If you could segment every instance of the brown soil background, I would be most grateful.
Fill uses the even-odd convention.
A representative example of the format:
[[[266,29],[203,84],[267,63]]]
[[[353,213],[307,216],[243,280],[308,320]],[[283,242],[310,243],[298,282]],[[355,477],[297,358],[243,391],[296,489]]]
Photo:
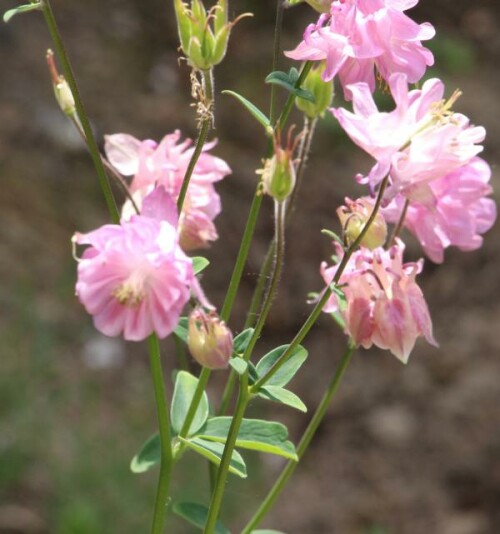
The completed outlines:
[[[0,533],[134,533],[148,530],[118,521],[78,528],[61,518],[61,506],[72,518],[71,493],[84,483],[74,475],[82,458],[75,452],[85,443],[85,461],[92,464],[106,443],[102,458],[119,465],[114,487],[102,469],[89,478],[89,495],[110,502],[106,514],[123,516],[119,485],[139,485],[144,506],[136,515],[147,525],[154,476],[139,480],[127,473],[128,462],[141,440],[149,435],[155,421],[146,354],[143,345],[104,344],[73,297],[74,267],[68,242],[74,230],[88,231],[107,220],[90,160],[54,103],[43,57],[50,40],[40,14],[21,16],[0,29],[1,82],[0,87],[0,377]],[[419,343],[406,368],[390,355],[379,351],[362,352],[355,358],[334,403],[296,475],[265,524],[292,534],[492,534],[500,531],[500,232],[497,226],[486,235],[484,248],[471,254],[448,250],[443,266],[427,263],[422,285],[431,309],[440,350]],[[187,67],[178,68],[172,5],[158,0],[52,1],[98,138],[105,133],[122,132],[156,139],[178,127],[191,138],[196,134],[190,102]],[[320,287],[318,264],[330,255],[329,244],[319,230],[335,226],[334,211],[346,194],[357,195],[352,176],[370,164],[328,121],[319,129],[299,204],[288,234],[287,265],[259,353],[290,339],[308,313],[305,294]],[[457,108],[488,129],[485,156],[494,169],[493,185],[498,199],[500,147],[499,95],[500,85],[500,5],[493,1],[423,1],[411,14],[418,21],[430,20],[437,28],[438,71],[451,91],[456,85],[465,92]],[[217,154],[229,161],[234,174],[219,186],[225,210],[218,220],[220,239],[207,254],[213,265],[203,280],[212,301],[221,303],[240,239],[265,145],[259,128],[234,101],[217,95]],[[255,18],[237,25],[226,62],[216,70],[217,87],[245,93],[265,109],[269,91],[262,81],[270,69],[274,2],[233,1],[234,12],[255,11]],[[292,386],[313,411],[342,351],[342,338],[325,316],[305,341],[311,357]],[[281,468],[280,459],[265,457],[263,467],[252,470],[249,482],[229,485],[228,525],[240,528]],[[265,202],[231,327],[239,330],[272,229],[270,202]],[[308,416],[258,402],[252,409],[252,416],[267,415],[287,423],[295,442],[307,424]],[[310,10],[300,7],[286,13],[285,49],[297,41],[306,22],[314,20]],[[89,354],[98,349],[116,356],[104,369],[89,365]],[[14,449],[26,451],[14,476],[10,476]],[[225,377],[220,373],[209,390],[214,400]],[[169,532],[186,532],[179,522]],[[413,243],[409,253],[416,257],[421,253]],[[207,499],[204,480],[202,498]]]

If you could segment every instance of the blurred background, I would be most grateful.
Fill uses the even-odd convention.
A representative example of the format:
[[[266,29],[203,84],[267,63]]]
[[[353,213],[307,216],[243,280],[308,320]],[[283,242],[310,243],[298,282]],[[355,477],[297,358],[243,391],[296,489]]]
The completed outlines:
[[[45,63],[45,50],[52,46],[42,16],[37,12],[21,16],[0,27],[0,172],[0,534],[134,534],[148,531],[157,472],[134,476],[129,470],[130,459],[157,425],[145,346],[99,336],[74,296],[75,268],[69,241],[75,230],[88,231],[108,221],[90,159],[79,139],[55,103]],[[428,262],[421,282],[433,316],[439,350],[419,342],[406,368],[387,352],[360,352],[353,361],[331,409],[293,480],[264,524],[292,534],[490,534],[500,531],[500,229],[496,227],[486,235],[483,249],[470,253],[448,250],[444,266]],[[82,2],[52,1],[98,141],[107,133],[127,132],[139,138],[157,139],[179,127],[187,137],[197,135],[189,93],[189,72],[183,63],[179,69],[173,6],[164,0],[88,0]],[[281,288],[257,354],[288,341],[307,315],[306,293],[320,289],[319,262],[331,255],[330,241],[319,233],[323,227],[336,228],[335,210],[346,194],[359,195],[352,175],[368,170],[370,163],[343,135],[330,117],[320,124],[300,199],[288,236],[287,261]],[[500,5],[492,0],[424,0],[410,14],[415,20],[433,22],[439,34],[430,44],[437,61],[429,75],[444,78],[450,95],[455,86],[465,91],[456,108],[489,130],[484,154],[494,169],[493,185],[499,197],[500,113]],[[213,302],[221,304],[266,146],[259,127],[234,100],[217,94],[215,153],[228,161],[234,173],[218,186],[225,208],[217,223],[220,239],[206,254],[214,264],[204,275],[204,286]],[[247,95],[266,110],[270,89],[262,82],[270,69],[275,2],[233,1],[234,15],[250,10],[256,14],[236,26],[225,63],[216,69],[216,86]],[[343,339],[325,315],[305,341],[311,357],[291,387],[313,411],[343,349]],[[224,512],[225,523],[238,532],[282,468],[281,458],[245,453],[251,471],[248,481],[230,480]],[[271,202],[265,201],[231,326],[239,331],[272,230]],[[175,496],[208,502],[204,463],[187,453],[175,482]],[[287,424],[296,443],[310,416],[256,400],[249,415],[271,417]],[[285,12],[284,48],[293,48],[315,13],[305,5]],[[226,375],[219,372],[210,384],[210,396],[216,400]],[[174,363],[174,349],[168,340],[162,345],[169,375]],[[168,532],[183,534],[194,530],[171,518]],[[408,255],[416,258],[422,253],[413,242]],[[2,11],[19,4],[5,0]],[[287,70],[293,63],[283,58],[281,67]]]

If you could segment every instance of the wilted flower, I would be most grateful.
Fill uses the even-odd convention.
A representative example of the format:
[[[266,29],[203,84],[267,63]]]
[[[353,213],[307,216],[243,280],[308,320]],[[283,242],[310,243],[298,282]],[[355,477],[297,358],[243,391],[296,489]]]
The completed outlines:
[[[352,244],[358,237],[363,230],[374,209],[374,200],[368,197],[364,197],[354,201],[348,198],[345,199],[345,205],[337,208],[337,215],[342,226],[345,239],[348,246]],[[384,245],[387,237],[387,226],[383,215],[378,211],[374,219],[360,243],[360,245],[369,249],[374,249]]]
[[[288,57],[298,60],[326,61],[326,68],[322,76],[325,81],[332,80],[338,73],[346,98],[351,98],[348,85],[364,81],[372,92],[375,88],[375,69],[387,81],[392,73],[404,73],[412,84],[419,81],[425,73],[427,67],[433,64],[433,55],[428,49],[422,46],[421,41],[431,39],[435,33],[434,28],[428,23],[419,25],[402,12],[416,4],[419,0],[338,0],[331,3],[330,14],[323,13],[316,24],[309,25],[304,34],[304,39],[295,50],[285,53]],[[324,4],[314,1],[318,10],[324,11]]]
[[[71,241],[78,245],[89,245],[78,263],[78,277],[76,285],[76,294],[86,309],[92,316],[97,329],[108,336],[123,335],[126,340],[141,341],[154,332],[162,339],[170,334],[177,325],[182,310],[189,298],[194,277],[191,259],[186,256],[178,244],[177,225],[177,213],[175,204],[163,187],[159,187],[144,199],[142,213],[118,224],[105,225],[92,232],[85,234],[76,233]]]
[[[430,194],[427,184],[470,162],[483,148],[477,144],[484,140],[485,128],[471,126],[467,116],[449,111],[457,96],[457,92],[447,101],[443,101],[444,85],[439,79],[426,80],[421,90],[409,91],[406,76],[395,73],[388,82],[397,107],[391,112],[379,112],[367,85],[362,83],[349,86],[353,96],[353,113],[341,108],[333,108],[332,112],[351,139],[377,161],[366,178],[359,176],[361,182],[368,182],[373,189],[386,175],[390,175],[390,186],[384,195],[387,200],[399,193],[411,200],[422,200]]]
[[[388,250],[380,248],[371,251],[363,247],[352,255],[339,281],[347,301],[342,304],[338,295],[333,294],[323,309],[327,313],[340,311],[345,322],[346,332],[359,345],[369,349],[373,344],[381,348],[390,350],[397,358],[406,363],[418,337],[423,336],[431,345],[437,345],[432,334],[432,323],[424,297],[415,280],[417,274],[421,272],[422,262],[403,264],[404,243],[396,239],[396,244]],[[330,285],[339,266],[327,267],[325,261],[321,266],[321,273],[326,283]],[[337,245],[337,252],[342,255],[342,248]]]
[[[444,261],[444,249],[450,246],[455,246],[464,251],[474,250],[480,247],[483,241],[481,235],[491,228],[496,218],[496,203],[491,199],[485,197],[493,192],[489,182],[491,175],[491,169],[485,161],[475,157],[470,163],[453,171],[442,178],[434,181],[429,184],[432,195],[425,203],[414,201],[410,202],[407,208],[404,224],[419,240],[427,256],[437,264]],[[382,211],[389,222],[397,222],[403,211],[406,199],[399,195]]]
[[[185,173],[194,150],[191,139],[180,142],[180,131],[166,135],[159,144],[151,140],[141,141],[128,134],[117,134],[105,136],[105,150],[110,163],[124,176],[133,176],[130,189],[136,203],[140,207],[142,200],[157,184],[164,186],[168,193],[176,200],[179,194]],[[212,241],[216,240],[218,236],[213,220],[221,211],[220,196],[216,193],[213,183],[222,179],[232,171],[223,160],[208,153],[215,145],[215,141],[205,145],[193,172],[179,221],[180,242],[184,250],[205,247]],[[127,202],[124,207],[123,217],[127,217],[133,212],[131,204]]]
[[[188,346],[191,354],[199,364],[210,369],[221,369],[226,368],[232,355],[233,347],[233,338],[231,332],[224,322],[220,319],[216,313],[212,311],[207,313],[201,308],[195,308],[191,313],[189,317],[188,328]]]

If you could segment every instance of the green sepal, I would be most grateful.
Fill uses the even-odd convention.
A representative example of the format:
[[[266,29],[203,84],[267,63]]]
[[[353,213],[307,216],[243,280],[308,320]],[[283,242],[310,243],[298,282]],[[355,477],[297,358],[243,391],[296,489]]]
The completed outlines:
[[[288,436],[288,430],[284,424],[257,419],[243,419],[236,440],[235,447],[259,451],[284,457],[291,460],[299,461],[293,443],[287,440]],[[201,430],[197,433],[197,437],[216,442],[225,443],[231,426],[232,417],[223,416],[210,418]]]
[[[174,433],[178,434],[182,428],[198,383],[198,379],[186,371],[179,371],[176,378],[171,408],[171,423]],[[207,419],[209,414],[209,407],[208,398],[206,392],[204,391],[188,432],[188,436],[194,434],[203,426]]]
[[[181,517],[194,526],[202,530],[204,529],[208,518],[209,511],[207,507],[198,503],[188,502],[177,502],[173,505],[172,509],[175,514]],[[214,534],[230,534],[230,531],[218,520],[215,526]],[[273,531],[269,531],[271,534]]]
[[[211,262],[207,259],[203,257],[199,256],[195,257],[190,258],[192,261],[194,274],[196,275],[200,273],[205,269],[207,268],[210,263]]]
[[[195,437],[188,439],[181,438],[177,438],[188,447],[199,454],[203,456],[216,465],[220,464],[224,450],[224,444]],[[242,478],[247,478],[246,464],[240,454],[235,450],[233,450],[228,471]]]

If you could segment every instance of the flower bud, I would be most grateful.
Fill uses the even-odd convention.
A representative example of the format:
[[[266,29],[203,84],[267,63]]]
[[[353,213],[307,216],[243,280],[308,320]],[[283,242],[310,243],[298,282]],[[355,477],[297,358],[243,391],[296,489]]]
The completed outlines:
[[[226,53],[230,32],[235,23],[242,17],[250,14],[242,15],[232,22],[228,22],[228,0],[218,0],[217,4],[207,12],[201,0],[191,0],[191,8],[181,0],[174,0],[174,4],[181,47],[190,65],[195,68],[202,70],[208,70],[222,61]]]
[[[61,109],[66,115],[71,116],[76,113],[76,108],[74,98],[71,90],[64,76],[60,75],[57,70],[54,59],[53,52],[49,49],[46,55],[47,62],[52,80],[55,97]]]
[[[348,198],[345,199],[346,205],[342,206],[337,209],[337,214],[343,229],[344,237],[348,245],[352,244],[361,233],[372,212],[374,204],[373,200],[367,197],[363,197],[354,201]],[[387,237],[387,226],[384,217],[379,211],[374,220],[361,241],[360,245],[371,250],[384,245]]]
[[[314,97],[314,103],[302,98],[296,98],[295,101],[297,108],[307,115],[310,119],[321,118],[330,106],[334,95],[334,87],[332,82],[325,82],[321,77],[325,67],[324,63],[320,63],[319,67],[311,69],[301,88],[310,91]]]
[[[195,308],[190,315],[188,325],[188,346],[191,353],[195,360],[201,365],[210,369],[222,369],[226,368],[232,355],[233,347],[233,339],[231,331],[215,312],[206,312],[201,308]]]
[[[284,149],[279,146],[275,146],[275,152],[274,156],[266,161],[262,175],[264,191],[280,203],[289,197],[295,187],[296,177],[295,168],[291,149]]]

